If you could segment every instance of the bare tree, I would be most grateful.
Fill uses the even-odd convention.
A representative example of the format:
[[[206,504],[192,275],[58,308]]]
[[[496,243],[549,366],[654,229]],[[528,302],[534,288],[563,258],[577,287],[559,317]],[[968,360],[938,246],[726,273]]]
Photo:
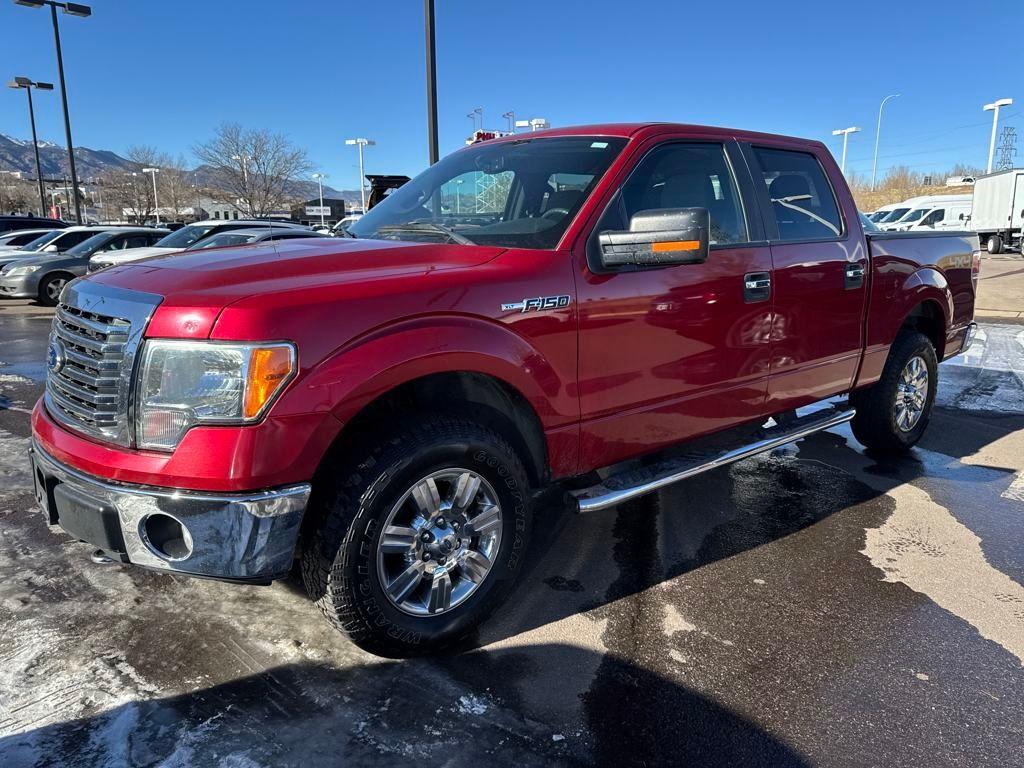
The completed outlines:
[[[193,148],[196,157],[211,168],[217,185],[227,197],[226,201],[248,216],[265,216],[280,208],[291,199],[292,181],[309,172],[311,166],[304,151],[291,144],[285,136],[263,129],[246,129],[236,123],[223,123],[216,131],[212,139]]]
[[[12,174],[2,173],[0,177],[0,212],[20,213],[35,212],[40,204],[37,186],[32,182],[17,178]],[[39,211],[39,215],[47,215],[47,210]]]
[[[153,202],[152,183],[149,176],[139,171],[113,171],[102,175],[101,180],[106,205],[113,208],[117,211],[116,219],[126,217],[140,223],[144,222],[153,215],[155,208]]]
[[[176,158],[166,154],[159,156],[157,165],[161,170],[158,176],[159,202],[161,208],[169,208],[172,212],[172,218],[178,219],[182,217],[184,209],[195,205],[195,198],[193,180],[186,168],[185,158],[179,154]]]

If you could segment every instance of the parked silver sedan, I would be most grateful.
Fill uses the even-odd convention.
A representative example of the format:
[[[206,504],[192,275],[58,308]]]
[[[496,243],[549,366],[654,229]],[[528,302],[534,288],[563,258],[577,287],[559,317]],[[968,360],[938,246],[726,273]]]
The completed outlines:
[[[98,253],[150,246],[168,234],[170,230],[138,227],[118,227],[99,231],[71,248],[63,252],[30,254],[25,258],[10,262],[0,270],[0,298],[21,298],[34,299],[45,306],[55,306],[65,285],[73,279],[86,274],[90,257]]]

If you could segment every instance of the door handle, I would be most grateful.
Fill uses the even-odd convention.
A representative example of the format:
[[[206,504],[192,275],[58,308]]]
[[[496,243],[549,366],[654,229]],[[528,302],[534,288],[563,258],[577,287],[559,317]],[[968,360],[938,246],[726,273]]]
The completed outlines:
[[[771,291],[771,275],[767,272],[754,272],[744,275],[744,299],[745,303],[754,303],[764,301],[770,297]]]
[[[863,285],[865,274],[865,268],[863,264],[859,262],[847,263],[845,269],[845,290],[851,290],[859,288]]]

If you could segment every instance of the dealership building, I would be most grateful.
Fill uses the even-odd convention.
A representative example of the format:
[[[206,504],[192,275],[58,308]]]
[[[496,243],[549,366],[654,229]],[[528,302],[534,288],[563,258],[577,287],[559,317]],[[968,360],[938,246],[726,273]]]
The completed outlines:
[[[332,226],[342,219],[346,214],[345,200],[340,199],[323,197],[323,208],[319,198],[292,206],[291,211],[291,217],[303,224],[314,226],[320,225],[322,212],[322,222],[328,226]]]

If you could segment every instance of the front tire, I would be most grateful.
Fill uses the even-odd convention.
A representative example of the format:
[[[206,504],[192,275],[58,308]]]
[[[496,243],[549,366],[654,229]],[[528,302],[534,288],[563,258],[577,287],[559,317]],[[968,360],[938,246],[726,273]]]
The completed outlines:
[[[502,436],[469,420],[439,417],[417,424],[362,452],[362,456],[338,474],[310,505],[315,526],[303,550],[302,571],[306,589],[329,621],[364,649],[383,656],[402,657],[437,651],[462,639],[493,612],[512,588],[529,538],[531,510],[527,476],[521,460]]]
[[[891,350],[879,381],[870,387],[851,393],[851,403],[857,410],[851,425],[854,435],[865,447],[881,453],[898,453],[907,451],[920,440],[929,422],[938,382],[938,364],[936,352],[929,338],[920,332],[904,332],[898,336]]]
[[[59,298],[63,289],[72,278],[65,274],[56,274],[47,277],[41,282],[37,299],[38,303],[44,306],[53,307],[59,303]]]
[[[989,254],[996,255],[1002,253],[1003,249],[1003,239],[998,235],[992,235],[988,237],[986,244],[986,249]]]

